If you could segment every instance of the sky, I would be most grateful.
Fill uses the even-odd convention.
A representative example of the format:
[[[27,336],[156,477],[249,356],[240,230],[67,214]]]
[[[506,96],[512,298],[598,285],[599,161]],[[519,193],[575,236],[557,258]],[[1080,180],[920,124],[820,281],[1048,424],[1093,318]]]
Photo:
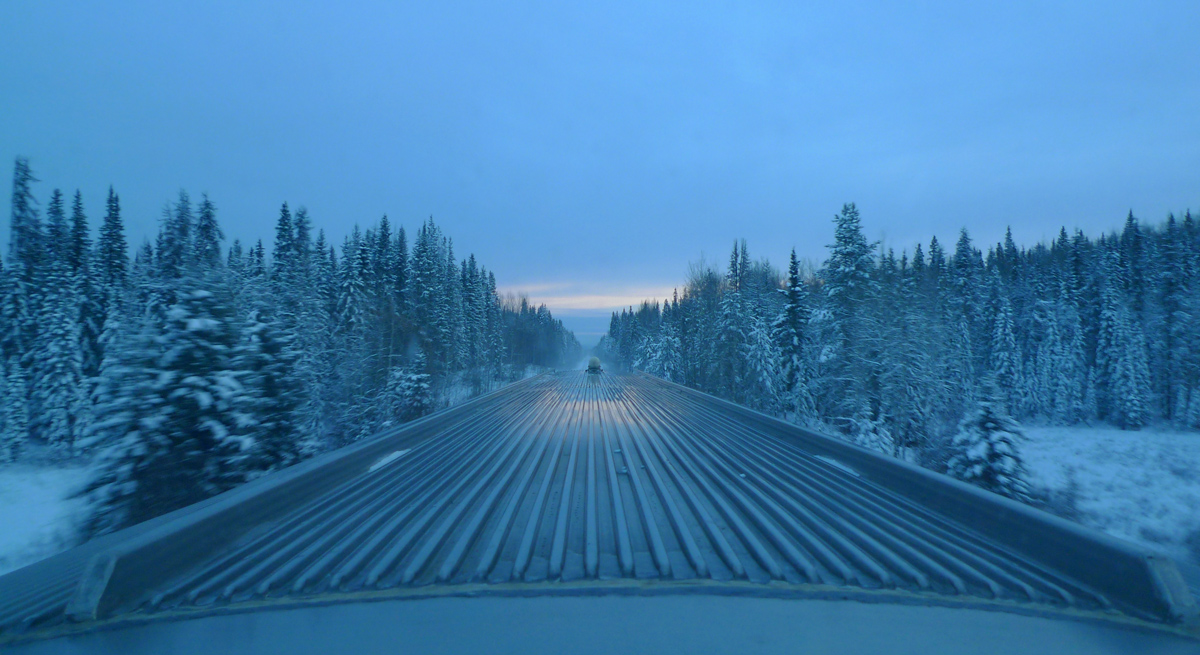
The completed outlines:
[[[604,332],[611,309],[670,293],[700,256],[721,266],[736,238],[747,238],[751,255],[783,264],[790,249],[819,262],[833,236],[832,218],[846,201],[857,203],[868,236],[900,251],[934,236],[952,243],[963,226],[984,245],[1001,239],[1006,225],[1024,245],[1055,235],[1060,226],[1092,233],[1118,228],[1129,210],[1148,222],[1200,205],[1200,2],[883,2],[877,3],[609,2],[63,2],[6,0],[0,40],[0,160],[30,157],[43,203],[53,187],[81,191],[95,225],[110,183],[119,192],[132,244],[155,233],[162,206],[182,189],[211,195],[228,237],[269,242],[281,202],[304,207],[334,241],[384,215],[412,230],[430,215],[453,237],[458,255],[474,254],[497,275],[501,288],[545,302],[589,346]]]

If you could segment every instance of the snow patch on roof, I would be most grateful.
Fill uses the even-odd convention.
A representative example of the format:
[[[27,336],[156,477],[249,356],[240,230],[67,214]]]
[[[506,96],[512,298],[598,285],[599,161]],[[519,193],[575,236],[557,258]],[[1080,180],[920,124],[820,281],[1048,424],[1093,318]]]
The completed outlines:
[[[368,470],[368,473],[373,472],[381,468],[398,459],[408,453],[412,449],[404,449],[402,450],[395,451],[383,457],[371,465]]]
[[[820,460],[846,472],[856,477],[861,477],[859,473],[853,468],[833,458],[816,454],[815,458]]]

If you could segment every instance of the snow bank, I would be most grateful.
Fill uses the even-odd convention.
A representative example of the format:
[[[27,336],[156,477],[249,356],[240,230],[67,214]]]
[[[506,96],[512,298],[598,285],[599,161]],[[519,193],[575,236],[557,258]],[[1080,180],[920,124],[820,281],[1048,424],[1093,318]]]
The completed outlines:
[[[1200,433],[1149,429],[1126,431],[1108,427],[1025,427],[1027,441],[1021,444],[1021,451],[1033,485],[1065,493],[1074,480],[1078,521],[1118,537],[1159,549],[1179,560],[1200,563]]]
[[[85,516],[85,500],[71,497],[87,483],[88,469],[82,465],[43,465],[19,463],[0,467],[0,527],[0,575],[47,557],[75,544],[79,521]]]

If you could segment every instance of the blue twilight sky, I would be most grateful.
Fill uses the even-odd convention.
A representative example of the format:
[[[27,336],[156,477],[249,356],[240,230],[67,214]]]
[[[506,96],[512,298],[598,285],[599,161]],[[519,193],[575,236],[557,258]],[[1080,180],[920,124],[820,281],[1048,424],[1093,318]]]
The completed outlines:
[[[870,236],[900,249],[935,235],[950,241],[964,224],[982,241],[995,242],[1008,224],[1025,244],[1053,235],[1061,224],[1093,232],[1116,228],[1128,210],[1154,222],[1200,202],[1200,2],[1009,2],[751,3],[543,2],[65,2],[6,0],[0,27],[0,158],[31,157],[43,202],[53,187],[82,190],[93,221],[99,220],[109,183],[120,193],[133,244],[154,231],[163,204],[181,188],[212,195],[229,238],[269,239],[280,202],[304,206],[334,240],[386,213],[410,229],[432,214],[454,238],[458,254],[476,253],[506,287],[545,300],[589,345],[605,329],[610,308],[668,292],[701,253],[722,264],[735,237],[749,239],[751,253],[781,263],[790,247],[816,260],[832,237],[831,218],[844,201],[857,201]]]

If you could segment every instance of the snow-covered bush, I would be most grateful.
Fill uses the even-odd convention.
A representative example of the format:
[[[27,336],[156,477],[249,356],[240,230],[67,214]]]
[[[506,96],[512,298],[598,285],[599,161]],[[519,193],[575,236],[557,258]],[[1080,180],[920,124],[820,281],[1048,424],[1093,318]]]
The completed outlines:
[[[958,433],[953,438],[952,447],[953,453],[948,462],[948,473],[954,477],[998,494],[1020,500],[1026,499],[1029,495],[1024,467],[1019,451],[1019,443],[1023,438],[1020,427],[992,402],[982,402],[977,409],[961,423]]]
[[[419,355],[410,366],[393,369],[390,373],[385,393],[387,397],[386,402],[389,418],[394,424],[413,420],[427,414],[433,408],[433,397],[430,377],[425,371],[425,358]]]
[[[863,407],[852,420],[852,440],[859,446],[890,456],[895,455],[895,445],[894,438],[882,421],[870,417],[869,408]]]

